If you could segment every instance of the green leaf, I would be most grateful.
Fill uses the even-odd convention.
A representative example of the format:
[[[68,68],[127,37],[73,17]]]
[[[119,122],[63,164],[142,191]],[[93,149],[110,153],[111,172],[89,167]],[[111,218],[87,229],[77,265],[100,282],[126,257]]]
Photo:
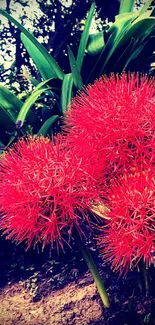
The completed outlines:
[[[47,87],[47,91],[48,89],[49,88],[51,87],[47,84],[50,84],[51,81],[53,81],[53,78],[49,78],[49,79],[43,81],[39,83],[36,87],[34,91],[35,91],[42,88],[46,85]],[[57,89],[56,87],[55,89]],[[53,87],[52,88],[53,90]]]
[[[137,16],[137,13],[126,13],[118,15],[115,18],[116,20],[108,30],[108,31],[105,32],[106,39],[108,39],[113,35],[112,37],[114,44],[113,42],[113,47],[116,48],[119,41],[125,33],[130,27],[131,22],[134,21]],[[99,53],[103,50],[106,45],[108,41],[108,40],[105,44],[103,36],[103,31],[91,36],[90,41],[89,45],[88,43],[88,48],[89,54],[95,54],[95,51]],[[112,47],[111,50],[113,51]]]
[[[127,45],[117,61],[114,65],[113,70],[115,72],[121,72],[125,70],[125,67],[128,61],[130,61],[130,56],[133,52],[133,50],[135,47],[137,43],[134,38],[131,38],[131,39],[128,45]]]
[[[131,12],[133,12],[133,11],[135,0],[121,0],[119,11],[119,14]]]
[[[0,140],[0,146],[5,148],[5,146]],[[1,155],[3,152],[3,150],[1,150],[3,148],[0,148],[0,153]]]
[[[101,52],[104,46],[105,46],[104,37],[103,31],[99,32],[95,34],[91,35],[90,34],[89,41],[87,49],[88,53],[92,55],[96,55]]]
[[[68,105],[70,104],[72,96],[73,80],[72,74],[70,73],[71,74],[66,74],[64,77],[62,85],[61,94],[61,103],[62,115],[65,115],[65,113],[68,109]]]
[[[16,121],[17,115],[21,108],[23,104],[23,102],[14,95],[14,94],[1,84],[0,85],[0,105],[7,113],[14,123]]]
[[[32,106],[43,92],[47,91],[47,88],[42,88],[38,90],[33,92],[27,99],[23,105],[19,113],[16,121],[16,125],[19,125],[19,128],[21,128],[29,111]]]
[[[41,53],[39,48],[25,35],[22,32],[21,34],[21,39],[26,49],[33,61],[37,67],[43,79],[46,80],[50,78],[54,78],[58,76],[57,75],[55,72],[55,71],[51,65],[46,58],[44,54]]]
[[[154,25],[155,27],[155,19],[154,17],[144,18],[143,19],[143,15],[142,15],[134,21],[131,26],[131,27],[120,40],[118,46],[121,46],[125,44],[132,38],[139,39],[146,33],[148,34],[148,32],[150,33],[153,27]]]
[[[82,79],[80,73],[79,69],[72,51],[68,45],[68,53],[70,65],[72,73],[74,83],[77,89],[81,89],[83,85]]]
[[[60,115],[53,115],[53,116],[47,119],[40,129],[38,133],[38,136],[42,135],[45,136],[49,133],[48,132],[51,128],[54,123],[58,120],[59,116]]]
[[[108,30],[107,32],[107,36],[112,34],[115,33],[117,39],[121,37],[122,37],[122,33],[124,35],[125,32],[130,28],[131,24],[138,16],[138,15],[139,14],[131,12],[133,13],[126,13],[120,14],[115,16],[115,21]]]
[[[0,85],[0,103],[1,111],[0,118],[1,116],[1,121],[3,121],[3,124],[8,132],[12,129],[17,120],[18,114],[20,114],[20,110],[21,110],[24,103],[10,91],[5,87],[2,85]],[[27,120],[30,125],[36,125],[36,123],[39,123],[38,117],[30,110],[29,109]],[[24,135],[25,132],[27,132],[27,126],[25,129],[25,127],[21,129],[21,131]]]
[[[115,40],[115,34],[112,34],[108,40],[104,48],[100,57],[100,62],[103,62],[102,67],[100,71],[99,75],[101,75],[106,67],[107,64],[109,60],[114,52],[116,47],[117,47],[117,43],[113,41]]]
[[[99,57],[90,73],[90,74],[87,79],[86,84],[90,82],[93,82],[95,78],[101,76],[106,65],[114,50],[113,46],[115,37],[115,31],[111,34]]]
[[[152,0],[147,0],[147,3],[146,1],[142,8],[139,12],[140,15],[146,12],[149,7],[150,7],[152,2],[154,1]]]
[[[129,55],[127,60],[126,61],[125,66],[124,64],[124,69],[122,70],[126,70],[131,61],[132,61],[137,58],[137,57],[141,52],[147,43],[149,41],[147,40],[145,41],[141,44],[138,46],[134,48],[136,49],[132,51],[130,55]]]
[[[50,75],[51,78],[53,75],[53,70],[58,79],[63,79],[64,72],[63,74],[63,72],[57,63],[48,52],[44,47],[43,45],[39,43],[35,37],[29,32],[16,20],[5,11],[1,9],[0,8],[0,13],[5,17],[11,22],[15,24],[19,29],[28,39],[30,44],[31,41],[33,45],[35,45],[38,50],[39,50],[40,54],[42,54],[48,63],[50,67],[50,72],[51,70],[52,75]],[[26,38],[25,39],[26,41]]]
[[[78,50],[77,59],[77,65],[80,73],[82,65],[86,48],[87,43],[89,35],[89,32],[93,16],[95,9],[95,3],[93,2],[92,4],[89,12],[88,15],[83,32],[82,33],[80,42]]]

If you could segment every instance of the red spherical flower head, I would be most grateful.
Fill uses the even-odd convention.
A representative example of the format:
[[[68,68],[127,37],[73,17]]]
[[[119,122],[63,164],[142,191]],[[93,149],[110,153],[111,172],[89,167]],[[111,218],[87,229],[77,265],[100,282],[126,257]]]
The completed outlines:
[[[63,248],[63,242],[69,240],[74,226],[82,235],[82,224],[89,223],[87,211],[90,209],[90,198],[95,201],[95,184],[92,179],[86,174],[82,166],[82,162],[78,160],[76,156],[64,148],[63,141],[59,136],[54,145],[48,138],[40,137],[30,137],[26,140],[21,140],[17,143],[6,153],[0,158],[0,202],[1,208],[0,227],[9,238],[17,242],[26,241],[29,248],[32,243],[43,242],[43,247],[49,243],[53,246],[53,243],[60,244]]]
[[[147,77],[133,74],[126,75],[125,72],[121,77],[113,75],[108,78],[104,76],[78,94],[73,100],[70,106],[65,123],[65,129],[68,133],[67,140],[73,148],[77,148],[77,152],[82,156],[86,155],[90,158],[90,163],[95,166],[100,165],[100,170],[109,169],[118,169],[122,166],[128,166],[137,155],[148,156],[151,149],[155,142],[155,121],[154,117],[155,113],[155,102],[154,95],[155,83],[153,79],[148,81]],[[99,166],[95,169],[99,172]]]
[[[118,270],[122,273],[126,273],[131,268],[137,265],[142,258],[145,262],[147,267],[153,260],[155,253],[155,166],[151,170],[149,168],[144,170],[141,168],[133,169],[132,173],[124,173],[124,175],[118,179],[111,182],[110,186],[107,190],[107,195],[109,204],[108,209],[107,216],[109,219],[106,225],[103,229],[99,242],[99,244],[102,248],[103,254],[106,261],[110,262],[113,269]]]

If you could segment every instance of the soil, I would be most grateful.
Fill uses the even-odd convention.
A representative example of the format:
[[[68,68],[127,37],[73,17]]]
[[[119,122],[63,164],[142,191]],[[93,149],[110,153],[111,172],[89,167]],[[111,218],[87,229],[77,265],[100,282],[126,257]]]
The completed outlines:
[[[1,280],[0,293],[0,325],[102,325],[155,325],[155,299],[154,276],[155,270],[153,266],[149,275],[150,287],[149,297],[145,295],[142,280],[137,272],[130,272],[125,279],[112,272],[108,266],[105,267],[101,258],[97,257],[96,250],[92,250],[92,254],[96,261],[108,293],[111,305],[109,309],[103,308],[95,285],[93,279],[79,253],[75,246],[72,251],[67,250],[65,254],[55,255],[49,256],[49,250],[42,253],[38,253],[32,250],[25,252],[22,244],[18,247],[2,239],[0,242],[0,276]]]
[[[42,325],[42,324],[49,325],[75,324],[78,325],[90,324],[90,321],[95,322],[99,320],[102,316],[102,311],[96,291],[94,283],[85,284],[85,276],[83,278],[66,286],[62,289],[52,292],[46,297],[42,297],[40,301],[34,302],[31,295],[25,287],[25,282],[21,281],[13,285],[4,287],[0,293],[0,324],[3,325]]]

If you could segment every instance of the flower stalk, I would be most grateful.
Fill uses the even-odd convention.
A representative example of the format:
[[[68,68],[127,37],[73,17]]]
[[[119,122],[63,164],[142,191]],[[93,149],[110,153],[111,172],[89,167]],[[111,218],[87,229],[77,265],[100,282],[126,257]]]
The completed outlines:
[[[74,236],[76,242],[82,254],[83,258],[87,265],[92,275],[99,293],[99,294],[104,306],[107,308],[110,306],[109,299],[107,293],[100,275],[95,263],[87,247],[85,246],[77,232],[76,233]]]

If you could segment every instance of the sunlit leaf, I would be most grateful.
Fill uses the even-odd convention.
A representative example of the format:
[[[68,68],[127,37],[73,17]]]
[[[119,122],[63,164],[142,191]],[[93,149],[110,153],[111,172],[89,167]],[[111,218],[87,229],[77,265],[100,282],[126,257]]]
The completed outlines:
[[[0,105],[7,113],[14,123],[16,121],[17,115],[21,108],[23,104],[23,102],[19,99],[9,90],[1,84],[0,85]]]
[[[132,37],[136,39],[140,38],[146,33],[150,32],[155,25],[155,19],[154,17],[144,18],[143,19],[143,15],[140,16],[140,17],[135,20],[134,21],[131,25],[131,27],[120,40],[118,46],[121,46],[128,42]]]
[[[134,12],[133,11],[135,0],[121,0],[119,11],[119,14],[130,12]]]
[[[92,4],[89,12],[88,15],[83,32],[82,33],[80,42],[78,50],[77,59],[77,65],[80,73],[82,65],[86,48],[89,35],[89,32],[93,16],[95,9],[95,3],[93,2]]]
[[[88,53],[93,54],[91,55],[96,55],[101,52],[103,48],[105,45],[104,38],[104,34],[102,30],[101,32],[95,33],[97,34],[90,35],[89,39],[89,43],[87,49]]]
[[[62,85],[61,94],[61,103],[62,115],[65,115],[65,113],[68,109],[68,105],[70,104],[72,96],[73,80],[72,74],[70,73],[71,74],[66,74],[64,77]]]
[[[149,7],[150,7],[152,2],[154,1],[152,0],[147,0],[147,2],[145,2],[145,3],[139,12],[139,14],[142,14],[146,12]]]
[[[52,67],[51,64],[47,59],[47,56],[41,52],[39,47],[30,40],[25,34],[21,33],[21,39],[24,45],[24,46],[35,64],[37,67],[43,79],[46,80],[50,78],[54,78],[57,77],[57,74],[55,70],[57,69],[57,63],[53,61]]]
[[[40,88],[42,89],[38,89],[38,90],[33,92],[27,99],[23,105],[18,115],[16,122],[17,127],[20,128],[21,128],[29,111],[32,106],[40,96],[43,92],[47,91],[47,88]]]
[[[81,89],[83,85],[82,79],[80,73],[80,72],[77,65],[75,58],[72,51],[68,45],[68,53],[70,65],[72,73],[74,83],[77,89]]]

